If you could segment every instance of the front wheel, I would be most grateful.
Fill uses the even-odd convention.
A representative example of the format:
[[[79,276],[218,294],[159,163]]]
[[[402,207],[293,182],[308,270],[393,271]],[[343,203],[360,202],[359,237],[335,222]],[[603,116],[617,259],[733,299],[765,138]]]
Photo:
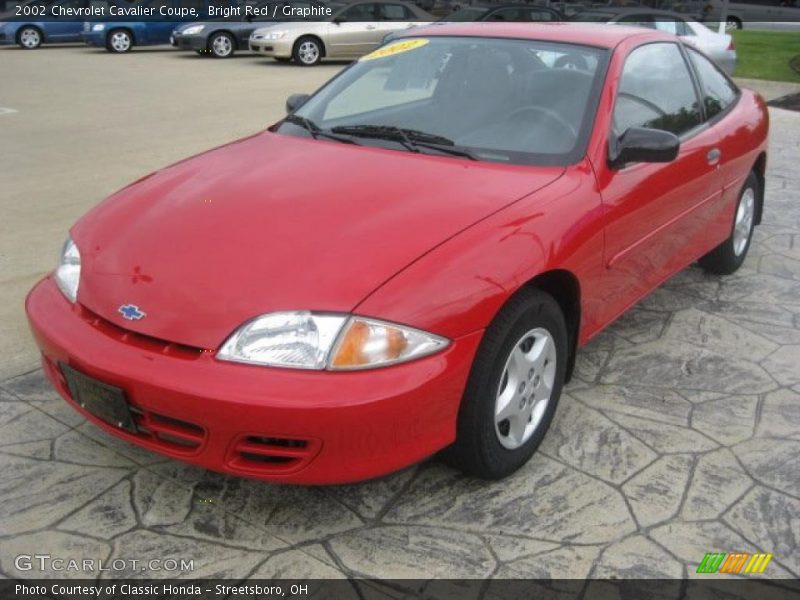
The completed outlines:
[[[42,44],[42,35],[40,30],[35,27],[25,27],[18,33],[18,44],[24,49],[36,49]]]
[[[700,259],[699,263],[702,268],[711,273],[725,275],[733,273],[741,266],[745,259],[750,246],[755,224],[757,206],[759,195],[759,180],[752,171],[746,180],[742,190],[741,190],[734,217],[731,234],[725,241]]]
[[[213,57],[218,58],[227,58],[233,56],[235,50],[233,37],[226,33],[221,32],[213,35],[209,41],[209,49]]]
[[[564,382],[567,362],[567,329],[563,314],[558,304],[550,295],[536,289],[527,289],[514,296],[495,318],[485,333],[471,370],[458,418],[456,443],[443,453],[443,457],[454,466],[470,474],[489,479],[499,479],[513,473],[528,461],[542,441],[555,412]]]
[[[320,62],[322,55],[322,50],[318,39],[311,37],[303,37],[298,40],[294,47],[293,54],[294,61],[303,66],[313,66]]]
[[[106,46],[109,51],[117,53],[124,53],[130,51],[133,45],[133,40],[129,31],[120,29],[110,31],[107,37],[107,41]]]

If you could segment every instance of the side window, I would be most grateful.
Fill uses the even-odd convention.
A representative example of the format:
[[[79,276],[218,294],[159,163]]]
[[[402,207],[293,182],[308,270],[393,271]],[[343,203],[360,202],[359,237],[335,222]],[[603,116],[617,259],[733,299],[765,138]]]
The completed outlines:
[[[351,6],[340,15],[343,20],[349,22],[359,22],[376,21],[375,6],[374,4],[366,3]]]
[[[378,5],[380,12],[380,16],[381,20],[407,21],[412,20],[412,16],[404,6],[397,4],[385,4],[381,5]]]
[[[486,20],[491,21],[509,21],[513,22],[525,20],[519,9],[515,8],[506,8],[497,10],[491,13]]]
[[[623,70],[614,111],[614,127],[616,133],[621,134],[630,127],[641,127],[666,130],[679,135],[701,124],[701,114],[695,88],[687,65],[677,45],[673,43],[653,43],[636,48],[627,58]]]
[[[532,9],[528,11],[528,20],[533,21],[554,21],[554,15],[548,11]]]
[[[707,118],[711,118],[723,111],[736,99],[738,92],[736,88],[719,70],[712,62],[694,49],[687,48],[690,57],[701,83],[703,101]]]

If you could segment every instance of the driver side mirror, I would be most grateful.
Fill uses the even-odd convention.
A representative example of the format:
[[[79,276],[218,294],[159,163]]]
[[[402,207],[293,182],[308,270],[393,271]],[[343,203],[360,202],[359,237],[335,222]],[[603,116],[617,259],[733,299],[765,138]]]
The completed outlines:
[[[631,127],[618,138],[612,138],[609,143],[609,166],[616,169],[620,168],[629,163],[641,162],[650,163],[663,163],[672,162],[677,157],[680,146],[679,138],[675,134],[663,130],[635,127]]]
[[[287,114],[292,113],[298,109],[304,104],[305,104],[310,97],[309,94],[296,93],[289,96],[286,101],[286,108]]]
[[[337,17],[332,20],[332,21],[335,25],[339,25],[346,20],[344,17]]]

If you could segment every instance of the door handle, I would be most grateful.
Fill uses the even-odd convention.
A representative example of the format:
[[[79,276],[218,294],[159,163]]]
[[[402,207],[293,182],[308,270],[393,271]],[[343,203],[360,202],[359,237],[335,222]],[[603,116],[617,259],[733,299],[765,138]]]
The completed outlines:
[[[721,151],[717,148],[712,148],[707,154],[707,160],[708,164],[713,165],[718,164],[720,160],[722,155]]]
[[[375,25],[373,25],[369,24],[371,25],[366,25],[366,29],[369,30],[374,30],[378,27]]]

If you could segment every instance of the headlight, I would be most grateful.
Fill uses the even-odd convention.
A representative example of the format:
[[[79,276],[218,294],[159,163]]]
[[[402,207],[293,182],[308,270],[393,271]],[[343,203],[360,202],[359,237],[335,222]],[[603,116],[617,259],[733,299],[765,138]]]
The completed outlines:
[[[196,34],[200,32],[204,29],[204,25],[195,25],[187,28],[179,32],[180,34],[185,35],[191,35]]]
[[[287,31],[272,31],[261,34],[261,39],[270,40],[276,40],[284,38],[287,34]]]
[[[348,370],[371,368],[404,362],[430,354],[446,347],[449,343],[446,339],[411,328],[366,318],[336,314],[318,314],[305,311],[269,313],[250,321],[237,330],[223,345],[216,357],[222,360],[279,367],[314,369]]]
[[[99,23],[92,25],[92,31],[103,31],[105,28],[105,24]]]
[[[81,260],[79,251],[77,247],[69,236],[63,246],[59,265],[55,273],[55,279],[59,289],[73,304],[76,300],[79,284],[81,265]]]

